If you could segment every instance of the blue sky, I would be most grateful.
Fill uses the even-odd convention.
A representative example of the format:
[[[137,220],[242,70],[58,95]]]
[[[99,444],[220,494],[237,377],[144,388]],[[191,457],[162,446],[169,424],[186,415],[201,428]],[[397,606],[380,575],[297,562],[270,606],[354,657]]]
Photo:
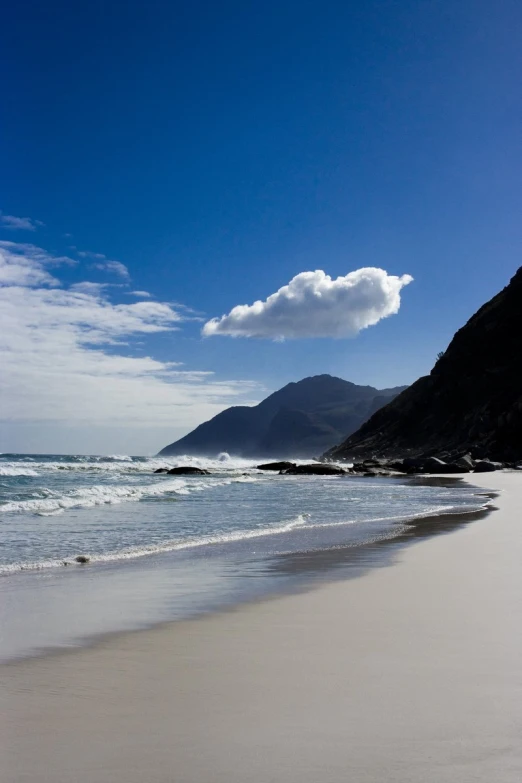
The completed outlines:
[[[411,382],[430,370],[436,355],[478,307],[506,284],[520,263],[520,95],[522,7],[513,0],[474,0],[330,2],[131,2],[74,3],[50,1],[13,3],[3,11],[1,58],[3,78],[0,141],[0,238],[11,273],[7,302],[14,303],[3,329],[9,371],[3,379],[2,450],[152,453],[229,404],[257,401],[289,381],[324,372],[381,388]],[[400,310],[350,337],[313,337],[320,318],[312,308],[306,329],[296,326],[274,341],[273,310],[266,314],[260,337],[201,336],[203,323],[270,296],[303,272],[322,270],[333,279],[366,267],[383,268],[391,277],[412,276],[414,280],[400,291]],[[330,314],[342,326],[353,303],[340,298]]]

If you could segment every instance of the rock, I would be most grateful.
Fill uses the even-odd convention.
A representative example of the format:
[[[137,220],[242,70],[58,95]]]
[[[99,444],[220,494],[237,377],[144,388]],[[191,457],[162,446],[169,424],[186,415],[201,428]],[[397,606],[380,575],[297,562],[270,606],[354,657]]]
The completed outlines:
[[[385,468],[388,466],[387,460],[380,460],[371,458],[373,459],[367,459],[362,462],[358,462],[353,464],[353,469],[358,472],[370,471],[374,469]]]
[[[296,467],[296,464],[291,462],[285,461],[281,461],[279,462],[275,462],[262,464],[257,466],[257,469],[261,470],[278,471],[287,470]]]
[[[310,464],[306,465],[299,465],[281,472],[287,475],[343,475],[348,474],[346,470],[338,466],[326,464]]]
[[[387,468],[394,471],[401,473],[407,472],[407,469],[404,464],[404,460],[391,460],[387,462]]]
[[[424,460],[424,473],[440,473],[445,474],[469,472],[468,466],[464,469],[453,463],[447,463],[440,459],[435,457],[429,457]]]
[[[470,468],[461,466],[453,462],[448,462],[436,457],[425,457],[423,458],[405,458],[402,463],[403,467],[400,469],[397,462],[393,463],[394,469],[411,474],[451,474],[456,473],[469,472]]]
[[[469,453],[460,457],[455,460],[455,464],[463,469],[468,471],[472,471],[475,467],[475,459],[474,461]]]
[[[493,472],[497,470],[503,468],[501,463],[492,462],[488,460],[481,460],[475,463],[474,473],[478,473]]]
[[[406,458],[402,460],[403,471],[407,473],[411,473],[424,472],[425,462],[425,458]]]
[[[210,475],[209,471],[199,468],[191,466],[182,466],[178,467],[172,468],[167,471],[167,475]]]
[[[402,460],[371,459],[363,462],[358,462],[354,463],[351,472],[357,473],[366,476],[395,476],[402,473],[413,472],[405,467]]]
[[[74,558],[75,562],[79,563],[80,564],[86,564],[90,562],[90,557],[86,555],[79,555]]]
[[[155,474],[168,473],[169,469],[167,468],[159,468],[154,471]]]

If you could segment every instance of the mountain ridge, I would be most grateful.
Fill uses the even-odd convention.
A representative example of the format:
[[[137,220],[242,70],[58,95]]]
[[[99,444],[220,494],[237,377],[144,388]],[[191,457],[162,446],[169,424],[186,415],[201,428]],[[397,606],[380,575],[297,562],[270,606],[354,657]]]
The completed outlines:
[[[446,452],[469,452],[474,455],[501,461],[519,459],[522,454],[522,267],[520,267],[506,287],[487,302],[457,331],[445,352],[441,354],[429,375],[422,377],[369,418],[358,430],[323,456],[329,459],[356,459],[369,457],[430,456]]]
[[[356,429],[373,411],[379,400],[384,404],[405,387],[396,387],[380,390],[370,386],[361,386],[334,376],[324,374],[308,377],[296,382],[292,382],[271,394],[256,406],[232,406],[206,422],[202,423],[187,435],[162,449],[157,456],[195,455],[212,456],[224,451],[240,456],[278,456],[310,457],[318,455]]]

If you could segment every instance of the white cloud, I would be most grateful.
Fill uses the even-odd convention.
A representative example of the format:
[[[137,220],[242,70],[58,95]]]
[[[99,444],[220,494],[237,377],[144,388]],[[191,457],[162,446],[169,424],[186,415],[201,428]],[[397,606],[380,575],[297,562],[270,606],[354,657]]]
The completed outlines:
[[[27,428],[32,421],[35,428],[53,423],[61,430],[63,440],[64,428],[83,426],[87,429],[121,426],[136,430],[152,427],[164,433],[157,444],[158,449],[169,441],[169,433],[182,427],[185,431],[251,393],[254,384],[240,381],[215,381],[210,373],[180,369],[179,363],[159,360],[147,355],[139,356],[127,344],[157,333],[177,330],[185,317],[169,304],[153,301],[117,304],[110,301],[103,286],[87,282],[65,288],[45,268],[60,261],[39,248],[5,243],[0,248],[0,385],[2,420]]]
[[[409,275],[398,276],[389,275],[382,269],[369,267],[360,269],[334,279],[321,270],[300,273],[287,284],[263,301],[258,300],[251,305],[237,305],[227,315],[207,321],[202,331],[205,336],[220,335],[282,339],[291,338],[330,337],[342,338],[355,336],[360,330],[377,323],[383,318],[397,313],[400,307],[400,290],[414,279]]]
[[[40,268],[47,266],[57,266],[61,265],[76,266],[79,262],[67,256],[56,256],[33,244],[27,243],[20,243],[4,240],[0,240],[0,249],[9,254],[12,263],[16,263],[17,258],[19,263],[29,262]]]
[[[78,263],[66,256],[53,256],[35,245],[2,240],[0,244],[0,285],[12,285],[31,286],[40,285],[55,286],[59,285],[59,281],[48,272],[46,266],[57,266],[61,264],[74,265]]]
[[[135,297],[144,298],[151,298],[152,296],[149,292],[140,290],[136,290],[134,291],[128,292],[128,295],[137,296]]]
[[[114,273],[128,280],[130,276],[127,268],[122,262],[112,260],[108,260],[100,263],[93,264],[93,267],[99,270],[110,272]]]
[[[44,226],[43,222],[38,220],[34,220],[28,217],[19,217],[5,214],[0,211],[0,226],[10,230],[18,230],[35,231],[37,227]]]
[[[78,256],[82,258],[89,258],[105,260],[107,257],[102,253],[97,253],[89,251],[77,251]],[[75,246],[71,246],[71,249],[77,250]]]
[[[102,283],[86,281],[85,281],[71,285],[69,290],[72,291],[87,294],[91,294],[95,296],[101,296],[106,288],[110,287],[110,284],[106,283]]]
[[[0,243],[0,286],[27,286],[46,285],[50,286],[59,285],[59,281],[46,271],[41,263],[33,259],[29,256],[21,256],[16,254],[5,248],[1,245],[10,245],[11,243]]]
[[[91,259],[96,262],[91,265],[91,268],[103,271],[114,273],[126,279],[131,278],[127,267],[122,263],[118,261],[109,259],[105,254],[97,252],[78,250],[76,246],[72,245],[70,249],[76,252],[79,257],[83,259]]]

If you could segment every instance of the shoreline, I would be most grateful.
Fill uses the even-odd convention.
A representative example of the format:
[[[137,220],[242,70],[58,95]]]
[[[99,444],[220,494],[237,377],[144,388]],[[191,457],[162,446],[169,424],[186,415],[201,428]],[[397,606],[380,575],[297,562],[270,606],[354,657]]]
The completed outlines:
[[[145,634],[184,623],[195,623],[236,612],[244,608],[299,595],[303,595],[327,585],[363,578],[375,568],[393,568],[403,549],[419,543],[424,539],[450,534],[462,527],[483,519],[495,511],[494,506],[479,510],[457,513],[435,514],[407,522],[407,528],[393,537],[381,539],[368,543],[332,549],[307,551],[280,555],[272,557],[288,564],[288,572],[296,573],[303,569],[303,560],[307,563],[306,570],[320,572],[325,575],[318,577],[309,576],[300,581],[279,587],[257,596],[239,599],[181,617],[155,621],[126,630],[111,630],[82,637],[67,645],[53,645],[0,661],[0,678],[5,668],[24,663],[80,653],[85,650],[93,650],[124,637]],[[488,493],[486,497],[495,497],[494,493]]]
[[[171,616],[151,619],[137,618],[125,627],[116,627],[90,632],[80,631],[55,643],[41,643],[22,652],[1,652],[0,668],[28,660],[35,660],[94,648],[123,634],[146,632],[175,623],[201,620],[245,606],[314,590],[319,585],[362,577],[372,569],[392,566],[400,555],[401,550],[426,538],[451,532],[461,526],[469,524],[491,513],[493,508],[490,504],[497,493],[484,490],[461,477],[441,476],[397,477],[397,481],[406,485],[456,487],[464,482],[474,491],[473,496],[484,498],[484,507],[473,511],[466,510],[427,513],[405,518],[397,517],[395,524],[396,532],[361,543],[349,543],[317,549],[299,549],[260,557],[251,576],[256,575],[259,584],[257,589],[239,593],[178,614],[173,612]],[[179,572],[181,563],[170,561],[170,552],[148,554],[144,563],[142,558],[132,558],[124,563],[95,562],[86,566],[77,566],[64,576],[97,580],[96,571],[100,568],[99,576],[104,578],[113,574],[125,579],[128,590],[136,578],[140,584],[147,571],[140,570],[142,565]],[[15,574],[17,579],[39,578],[43,573],[38,570],[29,570],[25,575]],[[109,590],[121,590],[121,586],[110,581],[104,585]],[[55,569],[49,569],[49,576],[57,574]],[[147,595],[153,600],[149,585]],[[43,604],[39,611],[46,610]]]
[[[0,564],[0,580],[17,576],[21,574],[38,576],[43,573],[55,574],[67,567],[72,570],[87,565],[91,568],[104,568],[126,563],[146,562],[150,558],[167,556],[177,552],[194,551],[200,547],[213,547],[225,544],[233,546],[248,540],[255,542],[259,540],[268,539],[281,533],[289,533],[290,529],[285,529],[288,524],[296,521],[291,518],[281,520],[279,529],[268,526],[261,530],[233,530],[223,538],[218,533],[213,540],[212,534],[202,534],[199,538],[173,541],[165,540],[151,545],[146,542],[118,550],[94,553],[89,550],[55,554],[44,560],[21,563],[7,562]],[[463,477],[448,475],[425,475],[409,476],[405,474],[398,474],[394,476],[372,477],[379,484],[384,480],[404,486],[438,486],[450,488],[459,485]],[[435,511],[411,516],[406,514],[387,518],[376,517],[367,521],[375,522],[387,519],[408,524],[425,518],[450,515],[452,511]],[[360,481],[363,476],[356,475],[348,477],[348,481]],[[338,526],[340,523],[327,523],[321,526],[325,529]],[[78,562],[77,557],[86,557],[85,563]],[[299,518],[304,512],[296,512]],[[237,476],[227,478],[235,480]],[[218,479],[224,478],[219,474]],[[470,513],[466,511],[456,513]],[[301,530],[307,528],[306,524]]]
[[[302,592],[259,601],[193,620],[168,623],[150,630],[118,634],[94,646],[2,665],[5,726],[0,733],[0,776],[8,783],[24,780],[85,783],[114,781],[164,783],[177,779],[185,783],[287,781],[341,781],[434,783],[515,782],[522,776],[522,673],[519,662],[522,655],[522,578],[519,574],[522,540],[516,517],[522,495],[521,476],[503,473],[466,477],[465,481],[486,490],[500,491],[494,512],[447,535],[431,536],[422,547],[402,546],[391,567],[369,569],[360,579],[334,579]]]

